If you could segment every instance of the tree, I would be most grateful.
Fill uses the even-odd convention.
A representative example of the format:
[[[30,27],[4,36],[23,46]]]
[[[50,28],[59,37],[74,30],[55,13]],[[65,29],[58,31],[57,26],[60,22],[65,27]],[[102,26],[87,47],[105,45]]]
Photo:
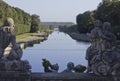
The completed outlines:
[[[77,15],[76,21],[78,26],[78,29],[80,33],[86,33],[90,31],[93,23],[93,17],[92,16],[93,12],[87,11],[85,13]]]
[[[38,15],[35,14],[31,16],[31,28],[30,32],[37,32],[39,30],[40,24],[40,20]]]
[[[19,8],[13,7],[9,5],[2,0],[0,0],[0,25],[2,25],[3,21],[7,18],[5,17],[9,17],[13,18],[13,19],[15,22],[15,27],[14,31],[16,35],[26,33],[32,32],[36,32],[40,29],[44,31],[44,30],[48,30],[49,28],[50,27],[45,27],[40,25],[40,21],[39,16],[34,14],[34,15],[31,16],[30,14],[24,11]]]
[[[93,16],[97,19],[99,19],[103,21],[103,22],[107,21],[111,23],[112,27],[112,31],[117,35],[120,31],[120,1],[115,1],[117,0],[113,1],[112,1],[108,3],[102,4],[101,7],[100,5],[96,11],[95,15]]]
[[[0,25],[2,25],[3,21],[8,17],[14,18],[13,19],[15,22],[15,30],[14,31],[16,35],[28,32],[30,32],[31,17],[30,14],[29,14],[18,8],[11,7],[11,6],[6,3],[2,0],[0,0]]]

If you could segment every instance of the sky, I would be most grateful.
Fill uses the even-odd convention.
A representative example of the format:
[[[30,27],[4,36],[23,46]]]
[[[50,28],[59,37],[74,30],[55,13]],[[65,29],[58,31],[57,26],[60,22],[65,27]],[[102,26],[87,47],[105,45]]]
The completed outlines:
[[[91,10],[89,11],[96,9],[98,5],[102,0],[3,0],[6,2],[10,5],[16,7],[17,7],[31,14],[35,14],[39,15],[42,22],[72,22],[76,23],[76,17],[77,15],[86,11]]]

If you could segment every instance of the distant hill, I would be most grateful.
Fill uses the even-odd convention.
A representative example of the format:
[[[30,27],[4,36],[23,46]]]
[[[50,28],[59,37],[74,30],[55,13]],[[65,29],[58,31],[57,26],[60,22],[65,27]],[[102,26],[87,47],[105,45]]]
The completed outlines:
[[[53,27],[57,27],[66,26],[70,26],[75,24],[72,22],[41,22],[42,25],[45,25]]]

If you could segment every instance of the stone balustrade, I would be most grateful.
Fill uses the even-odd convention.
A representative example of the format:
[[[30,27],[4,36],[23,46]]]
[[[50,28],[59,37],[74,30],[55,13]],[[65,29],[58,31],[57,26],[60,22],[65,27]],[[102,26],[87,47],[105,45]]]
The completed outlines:
[[[0,81],[114,81],[114,77],[112,76],[102,77],[96,76],[92,74],[82,73],[21,73],[17,72],[19,73],[15,72],[0,72]],[[118,78],[119,80],[119,75]]]

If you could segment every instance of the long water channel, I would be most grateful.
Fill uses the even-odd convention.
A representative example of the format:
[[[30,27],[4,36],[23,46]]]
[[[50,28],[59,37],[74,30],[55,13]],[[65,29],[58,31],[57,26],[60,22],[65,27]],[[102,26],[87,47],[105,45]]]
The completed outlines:
[[[53,64],[54,64],[58,63],[59,67],[59,72],[64,71],[62,70],[66,69],[66,66],[68,62],[73,62],[75,65],[80,64],[87,66],[85,65],[87,65],[87,61],[85,60],[86,50],[89,46],[90,45],[89,43],[79,42],[78,42],[74,40],[68,35],[64,33],[57,31],[54,32],[48,36],[48,39],[46,41],[42,42],[39,44],[34,44],[34,46],[32,47],[28,47],[23,51],[24,55],[23,53],[23,58],[21,59],[24,59],[25,61],[25,59],[29,61],[32,67],[32,72],[41,72],[45,71],[43,69],[42,62],[42,58],[46,58],[47,59]]]

